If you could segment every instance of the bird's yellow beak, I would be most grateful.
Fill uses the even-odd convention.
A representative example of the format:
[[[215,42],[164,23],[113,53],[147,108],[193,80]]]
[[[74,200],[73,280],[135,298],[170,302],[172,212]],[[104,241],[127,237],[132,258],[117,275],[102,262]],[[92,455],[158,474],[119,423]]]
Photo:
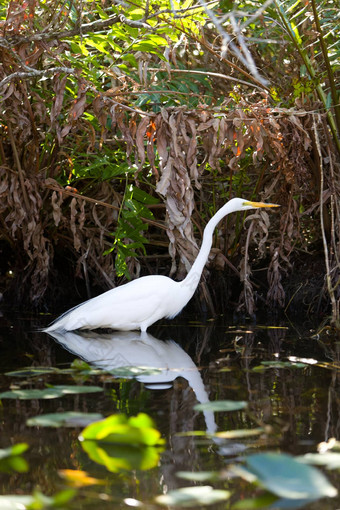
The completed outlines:
[[[242,204],[245,206],[250,206],[254,208],[275,207],[279,207],[281,205],[276,204],[266,203],[260,202],[246,201]]]

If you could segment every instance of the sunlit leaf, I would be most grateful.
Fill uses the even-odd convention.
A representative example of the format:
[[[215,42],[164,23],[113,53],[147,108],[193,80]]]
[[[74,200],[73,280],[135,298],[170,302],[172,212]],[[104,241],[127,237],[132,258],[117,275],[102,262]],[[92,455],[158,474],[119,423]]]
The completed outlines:
[[[69,394],[94,393],[103,391],[103,388],[98,387],[94,386],[67,386],[61,385],[59,386],[53,386],[43,389],[18,389],[10,391],[0,393],[0,399],[18,399],[22,400],[37,399],[52,399],[60,397]]]
[[[0,498],[0,506],[1,510],[22,510],[26,509],[29,505],[33,503],[34,499],[32,495],[2,495]]]
[[[155,499],[156,503],[166,506],[172,506],[170,505],[185,507],[194,507],[199,508],[204,505],[211,505],[229,499],[230,495],[230,491],[220,490],[216,490],[209,486],[196,486],[194,487],[187,487],[171,491],[166,494],[158,496]]]
[[[317,499],[323,497],[333,497],[337,495],[337,490],[333,487],[322,473],[313,467],[303,464],[294,458],[286,454],[274,453],[265,453],[263,454],[257,454],[246,457],[247,467],[242,469],[237,473],[249,481],[256,481],[269,491],[282,498],[293,499]]]
[[[308,464],[312,464],[322,466],[324,466],[329,469],[340,469],[340,453],[329,452],[321,454],[315,453],[309,453],[302,456],[295,458],[300,462]]]
[[[213,434],[214,437],[230,439],[249,437],[260,435],[269,431],[264,428],[260,427],[259,428],[249,429],[244,429],[225,431],[217,432]]]
[[[162,373],[162,369],[149,367],[137,366],[128,366],[124,367],[118,367],[113,369],[108,372],[114,376],[122,378],[129,378],[136,377],[142,375],[156,375]]]
[[[234,411],[243,409],[247,407],[247,402],[243,401],[219,400],[221,401],[215,401],[197,404],[194,407],[195,410],[200,411],[211,411],[215,412],[230,411]]]
[[[58,474],[70,485],[74,487],[80,487],[92,485],[101,485],[107,483],[103,480],[97,479],[89,476],[87,472],[80,470],[66,469],[58,470]]]
[[[58,427],[84,427],[91,423],[100,420],[104,417],[98,413],[66,412],[62,413],[53,413],[41,415],[36,416],[28,419],[26,423],[29,426]]]
[[[201,471],[197,472],[183,471],[178,471],[177,473],[176,471],[176,476],[182,479],[198,482],[215,481],[220,479],[220,477],[219,472],[215,471]]]
[[[20,455],[26,451],[29,447],[27,443],[18,443],[14,445],[4,449],[0,449],[0,460],[7,458],[11,456],[15,456]]]
[[[27,462],[21,455],[23,453],[29,448],[28,444],[24,443],[19,443],[4,449],[0,449],[0,472],[10,473],[14,471],[15,472],[23,473],[29,471],[29,466]]]
[[[100,464],[104,465],[109,471],[116,472],[121,470],[142,469],[142,470],[149,469],[157,465],[161,449],[154,446],[164,444],[164,442],[159,431],[154,428],[154,424],[151,418],[144,413],[139,413],[137,416],[128,418],[125,414],[118,414],[112,415],[105,419],[88,425],[83,431],[79,437],[83,448],[88,454],[91,459]]]
[[[102,441],[108,443],[129,444],[153,446],[159,444],[163,444],[164,442],[159,431],[153,427],[153,422],[149,416],[143,413],[139,413],[136,417],[128,417],[122,414],[118,414],[112,415],[105,419],[88,425],[82,432],[79,438],[81,440],[89,440]]]

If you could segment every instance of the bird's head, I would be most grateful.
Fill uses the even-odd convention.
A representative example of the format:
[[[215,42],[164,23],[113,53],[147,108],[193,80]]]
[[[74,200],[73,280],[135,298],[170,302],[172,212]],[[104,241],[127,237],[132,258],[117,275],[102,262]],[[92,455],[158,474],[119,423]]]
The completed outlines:
[[[233,198],[223,206],[224,211],[225,209],[225,214],[229,214],[230,212],[234,212],[252,209],[272,207],[279,207],[279,205],[270,203],[258,202],[251,201],[241,198]]]
[[[260,202],[249,201],[242,199],[237,199],[241,201],[242,201],[241,210],[255,209],[259,208],[278,207],[280,206],[277,204],[268,203]]]

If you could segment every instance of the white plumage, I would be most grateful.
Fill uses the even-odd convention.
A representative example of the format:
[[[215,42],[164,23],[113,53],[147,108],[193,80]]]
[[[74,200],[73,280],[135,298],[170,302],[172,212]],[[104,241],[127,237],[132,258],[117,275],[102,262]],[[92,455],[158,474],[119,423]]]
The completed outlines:
[[[63,314],[57,320],[44,330],[45,332],[62,331],[70,331],[80,329],[86,329],[91,330],[99,328],[108,328],[125,331],[140,329],[145,332],[149,326],[162,318],[173,318],[179,313],[192,297],[197,287],[211,248],[213,232],[216,226],[222,218],[233,212],[266,207],[277,207],[277,204],[268,204],[260,202],[253,202],[238,198],[234,198],[227,203],[213,216],[205,227],[201,249],[191,269],[185,279],[180,282],[176,282],[170,278],[160,275],[145,276],[108,291],[79,305]]]

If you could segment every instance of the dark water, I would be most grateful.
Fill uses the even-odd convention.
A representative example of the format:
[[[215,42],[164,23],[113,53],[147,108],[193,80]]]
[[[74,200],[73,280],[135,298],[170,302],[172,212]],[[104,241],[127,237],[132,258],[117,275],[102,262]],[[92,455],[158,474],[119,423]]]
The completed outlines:
[[[246,454],[273,451],[299,455],[316,452],[318,444],[340,436],[339,387],[339,345],[325,334],[321,343],[305,326],[285,324],[277,326],[237,326],[217,321],[202,324],[183,319],[154,326],[148,335],[118,332],[110,335],[69,335],[55,339],[35,330],[46,323],[45,318],[1,318],[0,339],[1,345],[0,392],[18,388],[44,388],[46,384],[89,384],[105,388],[101,393],[69,395],[51,400],[38,399],[24,400],[2,399],[0,408],[1,434],[0,449],[24,441],[30,448],[22,455],[28,464],[28,471],[20,473],[14,471],[0,473],[1,494],[31,494],[36,490],[51,496],[67,488],[66,481],[57,473],[65,468],[83,471],[102,481],[101,485],[90,485],[77,488],[74,499],[61,508],[85,509],[97,507],[103,509],[136,507],[142,504],[154,509],[154,497],[184,486],[207,485],[232,492],[229,500],[210,506],[217,509],[229,508],[247,498],[258,498],[264,491],[228,471],[229,465],[239,463]],[[164,451],[151,469],[118,469],[114,472],[89,458],[78,438],[83,427],[69,428],[28,427],[25,422],[31,417],[43,414],[66,411],[101,413],[104,417],[119,412],[131,417],[141,412],[149,414],[165,440]],[[75,359],[87,360],[91,366],[105,370],[97,375],[53,374],[24,377],[4,375],[21,367],[47,367],[68,368]],[[229,412],[198,411],[193,408],[198,403],[212,402],[218,400],[246,401],[248,408]],[[135,377],[113,377],[107,371],[128,366],[157,367],[154,374],[140,373]],[[177,477],[181,471],[198,473],[208,471],[219,471],[218,478],[205,482],[196,482]],[[264,430],[250,437],[216,438],[215,432],[260,429]],[[340,508],[339,496],[307,503],[304,508]],[[340,488],[340,471],[320,468],[333,487]],[[191,431],[203,431],[202,435],[182,435]],[[290,503],[290,508],[299,508],[299,503]],[[277,502],[267,508],[282,508]]]

